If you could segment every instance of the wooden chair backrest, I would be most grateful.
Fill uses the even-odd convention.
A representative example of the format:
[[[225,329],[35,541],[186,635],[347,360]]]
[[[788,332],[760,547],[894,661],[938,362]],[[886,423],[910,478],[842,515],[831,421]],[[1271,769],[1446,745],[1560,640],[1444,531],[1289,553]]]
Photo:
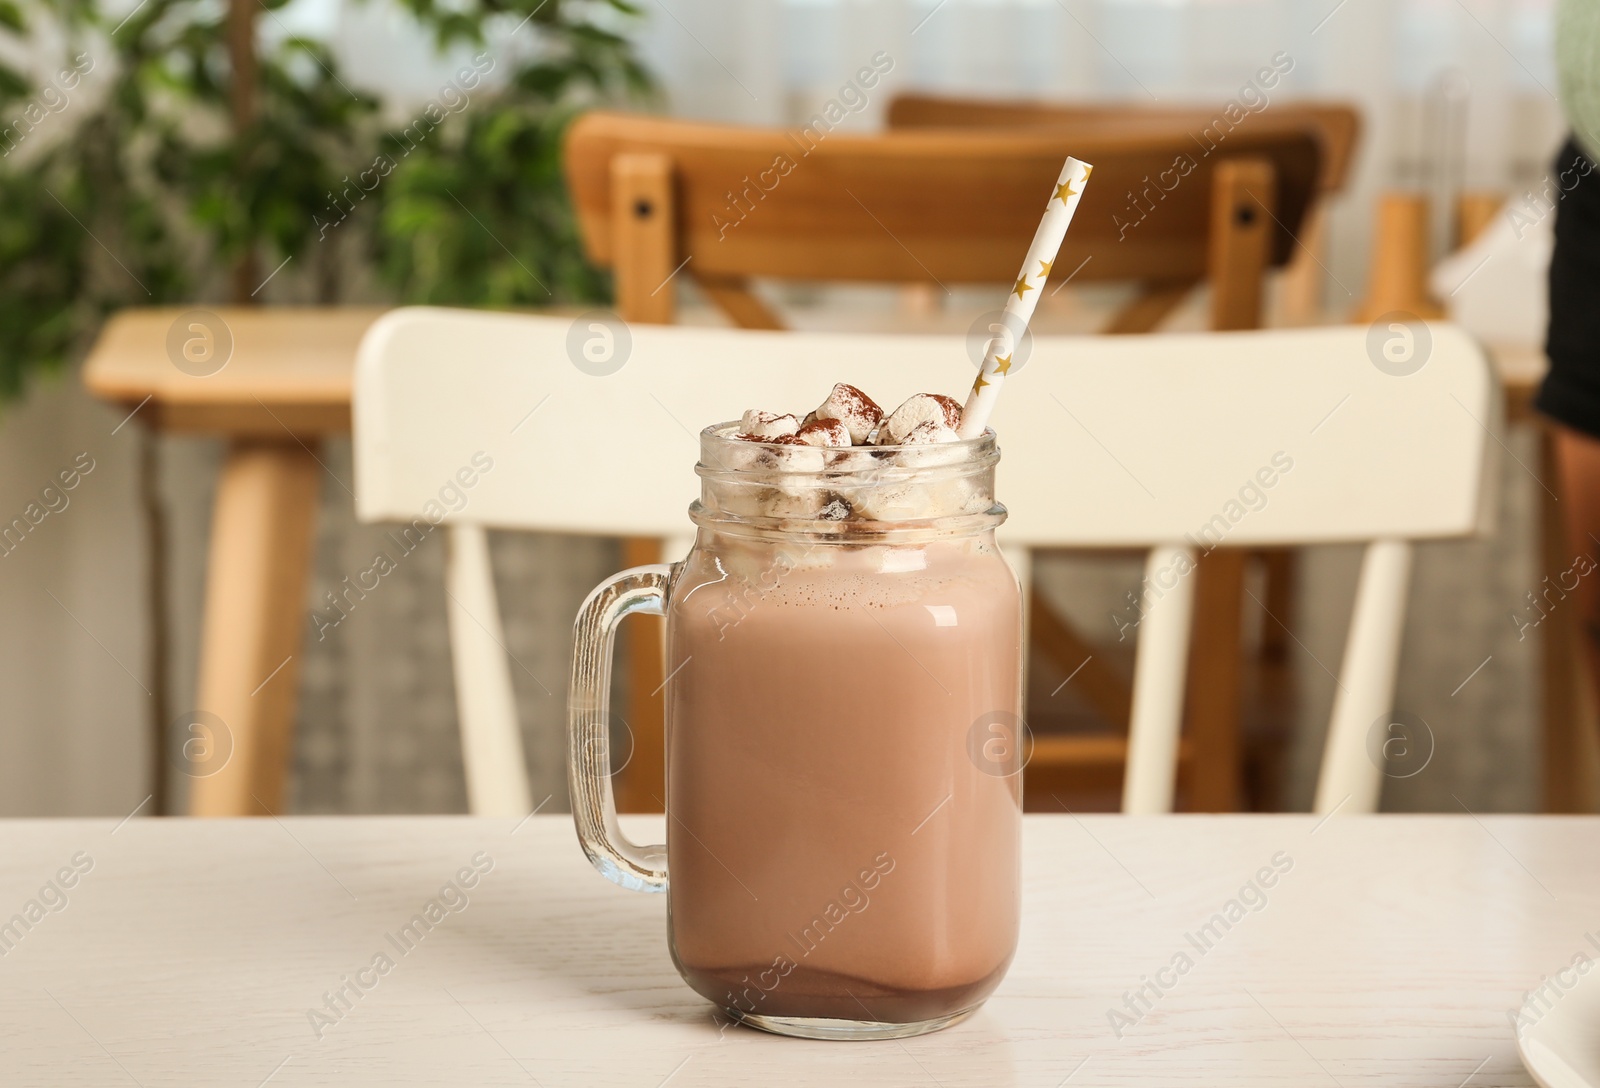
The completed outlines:
[[[1322,155],[1319,189],[1326,194],[1342,190],[1347,182],[1360,134],[1360,112],[1347,103],[1315,100],[1290,100],[1261,107],[1259,113],[1246,107],[1161,106],[1121,103],[1056,103],[1043,101],[952,97],[911,93],[897,96],[889,103],[886,120],[891,131],[930,129],[978,128],[987,130],[1046,127],[1086,134],[1107,129],[1126,131],[1178,131],[1195,135],[1203,147],[1210,143],[1222,144],[1240,131],[1306,129],[1317,137]]]
[[[1317,137],[1301,129],[1238,130],[1208,154],[1186,132],[1101,129],[1066,146],[1051,132],[916,131],[864,136],[825,131],[825,120],[797,130],[742,128],[598,111],[575,121],[566,138],[565,169],[589,259],[617,271],[618,307],[628,320],[671,321],[672,309],[666,278],[682,268],[746,327],[782,327],[759,303],[734,298],[747,277],[932,284],[1011,283],[1067,152],[1095,165],[1093,178],[1056,264],[1057,276],[1093,281],[1191,284],[1232,268],[1241,299],[1213,322],[1220,328],[1256,324],[1261,271],[1289,259],[1297,230],[1314,198],[1321,169]]]

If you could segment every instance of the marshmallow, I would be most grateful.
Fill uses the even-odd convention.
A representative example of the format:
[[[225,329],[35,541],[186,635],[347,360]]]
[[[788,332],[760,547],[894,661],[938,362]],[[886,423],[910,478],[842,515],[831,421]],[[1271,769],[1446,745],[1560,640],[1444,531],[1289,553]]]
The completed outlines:
[[[833,387],[828,397],[816,410],[814,414],[818,420],[840,420],[845,424],[853,443],[860,444],[867,441],[873,429],[883,417],[883,410],[859,389],[844,383],[837,383]]]
[[[896,521],[926,518],[937,512],[930,503],[925,488],[909,482],[899,482],[864,486],[846,494],[856,516],[879,521]]]
[[[813,520],[819,517],[822,507],[822,492],[816,488],[789,488],[776,487],[761,490],[758,497],[759,505],[758,514],[764,517],[784,519]]]
[[[901,404],[883,423],[876,441],[882,445],[905,444],[907,434],[919,425],[928,422],[937,422],[952,431],[960,430],[961,404],[947,396],[923,393],[914,395]],[[923,438],[924,442],[950,440]]]
[[[824,470],[825,456],[823,451],[791,434],[768,439],[741,432],[730,436],[736,441],[750,444],[748,451],[738,446],[727,464],[720,467],[735,471],[782,473],[819,473]]]
[[[928,419],[912,427],[901,439],[900,444],[910,446],[954,442],[959,441],[959,433],[940,419]]]
[[[825,455],[823,451],[796,435],[783,435],[770,440],[771,444],[785,447],[780,450],[772,451],[777,455],[778,470],[787,473],[819,473],[825,470]]]
[[[751,436],[758,440],[770,440],[787,435],[794,435],[799,429],[800,423],[793,415],[775,413],[752,409],[744,412],[740,426],[740,434]]]
[[[723,436],[736,441],[716,456],[716,467],[728,471],[742,471],[771,470],[776,466],[776,460],[772,452],[764,447],[766,440],[735,432]]]
[[[732,435],[737,441],[721,467],[752,475],[747,479],[728,483],[719,490],[717,501],[722,509],[739,517],[815,519],[824,503],[824,492],[806,476],[803,483],[786,484],[785,479],[793,474],[822,473],[826,451],[807,445],[791,435],[765,440],[742,434]]]
[[[802,424],[796,434],[797,438],[808,445],[823,447],[847,447],[852,444],[850,431],[844,421],[839,419],[823,420],[819,419]]]
[[[854,517],[882,521],[918,520],[984,512],[992,505],[991,497],[974,481],[967,478],[958,478],[930,484],[903,482],[864,487],[847,495]]]
[[[758,438],[753,435],[736,434],[727,436],[739,444],[729,447],[717,468],[735,472],[821,472],[824,455],[821,450],[802,442],[792,435],[779,435],[775,438]]]

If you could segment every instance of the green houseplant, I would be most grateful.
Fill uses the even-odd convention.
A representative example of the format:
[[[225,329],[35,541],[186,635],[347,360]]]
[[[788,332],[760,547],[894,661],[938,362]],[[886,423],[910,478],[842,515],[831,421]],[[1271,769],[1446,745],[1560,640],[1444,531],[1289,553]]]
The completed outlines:
[[[399,128],[381,118],[396,111],[342,77],[328,43],[285,34],[262,46],[257,23],[278,31],[287,0],[148,0],[115,22],[92,0],[0,0],[0,33],[31,44],[48,28],[66,42],[61,72],[41,80],[0,64],[0,400],[19,394],[31,374],[58,366],[80,353],[106,313],[123,306],[202,301],[260,302],[281,289],[322,302],[340,301],[345,283],[358,278],[387,301],[509,306],[605,298],[608,282],[582,260],[559,169],[560,136],[573,113],[591,103],[648,98],[653,86],[625,33],[640,13],[625,0],[365,0],[402,4],[443,50],[467,46],[481,75],[465,105],[428,108]],[[61,76],[76,65],[84,70],[68,89]]]

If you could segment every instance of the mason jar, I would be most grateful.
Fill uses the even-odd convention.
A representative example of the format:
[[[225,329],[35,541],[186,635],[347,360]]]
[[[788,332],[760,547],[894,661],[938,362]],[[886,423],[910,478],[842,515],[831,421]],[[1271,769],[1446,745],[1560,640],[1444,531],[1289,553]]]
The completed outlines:
[[[1020,586],[994,540],[1006,510],[994,501],[995,436],[923,446],[823,448],[735,439],[725,423],[700,434],[702,496],[689,507],[697,542],[682,563],[625,570],[597,587],[580,610],[570,697],[570,785],[580,843],[601,874],[626,887],[668,894],[668,946],[684,981],[731,1017],[772,1032],[816,1038],[894,1038],[936,1030],[969,1016],[1000,983],[1016,948],[1020,893],[1022,636]],[[666,616],[666,845],[632,845],[617,829],[609,778],[608,696],[614,627],[632,611]]]

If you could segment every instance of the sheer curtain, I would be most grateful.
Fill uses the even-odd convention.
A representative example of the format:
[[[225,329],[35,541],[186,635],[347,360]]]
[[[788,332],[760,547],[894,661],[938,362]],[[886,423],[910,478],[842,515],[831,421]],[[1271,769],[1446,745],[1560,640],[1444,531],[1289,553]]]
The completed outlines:
[[[1563,131],[1551,55],[1552,0],[749,0],[733,5],[713,0],[644,0],[648,16],[640,43],[678,115],[734,122],[782,124],[807,116],[880,49],[894,58],[896,68],[849,123],[866,131],[879,126],[891,95],[910,89],[981,95],[1161,103],[1226,101],[1279,52],[1293,58],[1294,68],[1273,93],[1274,101],[1303,97],[1338,98],[1360,106],[1366,126],[1354,177],[1333,219],[1331,267],[1337,279],[1357,290],[1364,274],[1371,197],[1390,186],[1426,187],[1447,196],[1461,187],[1519,193],[1541,179]]]
[[[737,0],[638,0],[645,14],[632,28],[676,115],[737,123],[787,124],[811,115],[879,51],[894,59],[894,69],[846,124],[864,130],[876,129],[893,94],[911,89],[981,95],[1158,103],[1227,101],[1278,53],[1294,59],[1293,69],[1272,93],[1274,101],[1303,97],[1337,98],[1360,106],[1366,126],[1354,177],[1333,218],[1331,265],[1337,280],[1357,290],[1364,274],[1369,209],[1379,188],[1425,186],[1446,197],[1462,187],[1516,193],[1538,184],[1563,132],[1552,61],[1551,31],[1554,0]],[[440,59],[399,6],[379,0],[298,0],[262,29],[268,34],[307,30],[332,37],[354,81],[418,102],[434,92],[461,58]],[[490,42],[495,54],[537,48],[528,31],[512,36],[510,22]]]

